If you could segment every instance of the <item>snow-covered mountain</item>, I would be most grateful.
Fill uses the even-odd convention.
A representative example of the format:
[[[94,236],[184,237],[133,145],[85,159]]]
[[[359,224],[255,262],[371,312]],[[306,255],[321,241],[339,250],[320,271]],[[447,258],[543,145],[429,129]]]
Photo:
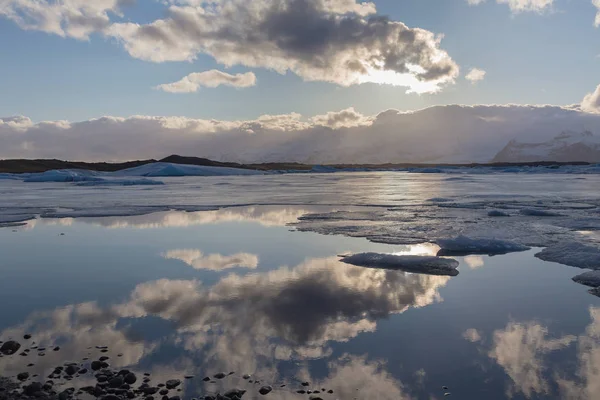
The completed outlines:
[[[523,143],[516,140],[512,140],[494,157],[493,162],[525,162],[546,161],[569,162],[581,161],[584,162],[600,162],[600,137],[588,131],[578,133],[576,132],[565,131],[560,134],[550,141],[539,143]]]

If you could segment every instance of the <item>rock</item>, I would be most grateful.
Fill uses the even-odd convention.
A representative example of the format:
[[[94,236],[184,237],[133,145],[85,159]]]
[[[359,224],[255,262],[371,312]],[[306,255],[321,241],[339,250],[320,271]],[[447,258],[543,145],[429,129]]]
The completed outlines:
[[[108,378],[106,375],[100,374],[101,375],[97,375],[96,378],[98,382],[105,382],[109,379]]]
[[[307,392],[304,390],[297,390],[296,393],[300,394],[304,394]]]
[[[181,381],[177,379],[171,379],[166,381],[166,388],[169,389],[173,389],[180,385],[181,383]]]
[[[324,400],[321,397],[317,396],[310,396],[309,399],[312,400]]]
[[[42,384],[39,382],[34,382],[24,387],[24,394],[31,396],[35,395],[35,393],[40,392],[42,389]]]
[[[447,392],[448,393],[444,393],[444,395],[445,397],[450,396],[451,396],[451,393]]]
[[[243,379],[248,380],[246,379],[250,379],[251,375],[247,374],[244,374],[243,377]]]
[[[226,374],[222,372],[220,372],[216,374],[215,373],[214,378],[218,379],[222,379],[226,377]]]
[[[129,384],[132,384],[136,382],[137,380],[137,378],[135,374],[130,372],[124,376],[124,381]]]
[[[26,366],[28,367],[32,367],[36,364],[31,363]]]
[[[448,387],[446,386],[442,386],[443,391],[444,390],[448,390]]]
[[[332,394],[335,392],[332,390],[328,390],[327,393]]]
[[[117,376],[112,378],[107,382],[109,383],[109,387],[114,388],[118,388],[124,384],[125,382],[123,377],[121,376]]]
[[[121,400],[118,396],[114,395],[109,395],[111,394],[104,396],[100,399],[103,400]]]
[[[57,346],[53,348],[53,351],[58,351],[61,349],[59,348],[61,347]]]
[[[24,381],[28,379],[29,377],[29,373],[27,372],[22,372],[17,375],[17,379],[20,381]]]
[[[89,371],[85,368],[84,368],[80,370],[79,369],[79,374],[85,374]]]
[[[260,388],[258,392],[262,395],[266,395],[270,393],[272,391],[272,387],[270,386],[264,386]]]
[[[203,381],[206,382],[210,381],[211,379],[211,378],[207,376],[208,377],[203,378]]]
[[[100,361],[93,361],[91,364],[91,369],[94,371],[100,370],[102,367],[102,362]]]
[[[193,379],[194,377],[194,375],[188,375],[184,376],[184,379]]]
[[[311,384],[308,382],[302,382],[301,385],[305,387],[309,386]]]
[[[31,339],[32,335],[30,334],[26,334],[22,337],[25,337],[23,338],[27,340]]]
[[[169,392],[169,390],[168,389],[163,389],[159,391],[159,394],[165,396],[163,395],[167,395]]]
[[[231,398],[235,397],[242,398],[243,396],[246,392],[246,390],[234,389],[232,389],[224,393],[224,396],[227,397]]]
[[[71,376],[75,374],[79,371],[79,368],[77,366],[69,365],[65,370],[66,373]]]
[[[168,399],[170,400],[181,400],[180,396],[173,396]]]
[[[147,387],[143,389],[143,393],[147,395],[152,395],[157,393],[158,392],[158,388],[156,387]]]
[[[284,384],[280,385],[281,388],[286,387],[286,386],[287,385]]]
[[[110,358],[107,356],[101,356],[99,359],[99,361],[102,361],[100,362],[108,360]]]
[[[5,355],[11,355],[15,353],[19,350],[21,346],[18,342],[14,341],[10,341],[4,342],[0,348],[0,353],[4,354]]]

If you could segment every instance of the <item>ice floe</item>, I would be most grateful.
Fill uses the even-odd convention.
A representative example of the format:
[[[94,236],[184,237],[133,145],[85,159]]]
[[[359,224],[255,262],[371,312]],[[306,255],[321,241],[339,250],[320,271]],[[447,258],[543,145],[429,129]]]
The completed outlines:
[[[589,286],[595,288],[600,286],[600,270],[596,270],[592,271],[589,271],[576,276],[572,278],[573,281],[583,285]]]
[[[554,262],[575,267],[600,270],[600,247],[585,244],[578,242],[569,242],[552,245],[534,255],[540,259],[546,261]]]
[[[400,270],[408,272],[435,275],[447,275],[454,276],[458,275],[457,268],[459,264],[457,260],[450,258],[445,258],[433,256],[401,255],[367,252],[369,253],[360,253],[346,256],[342,256],[341,261],[345,263],[357,266],[372,268],[377,268],[395,270]]]
[[[505,240],[482,238],[470,238],[462,235],[457,237],[448,239],[439,239],[436,242],[441,248],[437,255],[464,255],[479,254],[496,255],[529,250],[531,247]]]

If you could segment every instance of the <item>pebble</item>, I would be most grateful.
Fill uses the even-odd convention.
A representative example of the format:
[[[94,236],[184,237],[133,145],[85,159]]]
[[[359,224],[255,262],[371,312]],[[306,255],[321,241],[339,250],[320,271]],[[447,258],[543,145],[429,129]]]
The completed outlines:
[[[181,383],[181,381],[177,379],[166,380],[166,388],[169,389],[173,389],[180,385]]]
[[[243,377],[243,379],[248,380],[246,379],[250,379],[251,375],[247,374],[244,374]]]
[[[137,380],[137,378],[135,374],[130,372],[124,376],[124,381],[128,384],[132,384],[136,382]]]
[[[30,334],[26,334],[22,337],[24,337],[24,339],[29,340],[27,339],[31,339],[32,335]]]
[[[214,378],[218,379],[222,379],[226,377],[226,374],[222,372],[220,372],[216,374],[215,373]]]
[[[310,383],[308,382],[302,382],[301,385],[306,387],[310,385]]]
[[[29,377],[29,373],[27,372],[22,372],[17,375],[17,379],[20,381],[24,381],[28,379]]]
[[[259,389],[259,393],[262,395],[266,395],[272,391],[273,390],[271,386],[264,386]]]

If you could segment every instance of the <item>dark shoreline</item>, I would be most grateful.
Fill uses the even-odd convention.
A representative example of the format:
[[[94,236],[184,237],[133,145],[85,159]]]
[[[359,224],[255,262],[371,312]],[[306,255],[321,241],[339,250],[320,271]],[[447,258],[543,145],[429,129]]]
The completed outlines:
[[[53,159],[12,159],[0,160],[0,173],[35,173],[58,169],[82,169],[106,172],[112,172],[156,162],[162,162],[203,166],[227,167],[266,171],[294,170],[299,171],[309,171],[317,165],[309,164],[280,162],[276,163],[243,164],[228,162],[220,162],[202,158],[172,155],[160,160],[151,159],[131,161],[119,163],[93,162],[68,161]],[[581,166],[592,165],[588,162],[566,162],[540,161],[534,162],[511,163],[507,162],[457,164],[449,163],[395,163],[373,164],[324,164],[319,166],[335,169],[355,169],[380,170],[408,168],[463,167],[467,168],[484,167],[495,167],[499,168],[514,167],[557,167],[571,165]]]

